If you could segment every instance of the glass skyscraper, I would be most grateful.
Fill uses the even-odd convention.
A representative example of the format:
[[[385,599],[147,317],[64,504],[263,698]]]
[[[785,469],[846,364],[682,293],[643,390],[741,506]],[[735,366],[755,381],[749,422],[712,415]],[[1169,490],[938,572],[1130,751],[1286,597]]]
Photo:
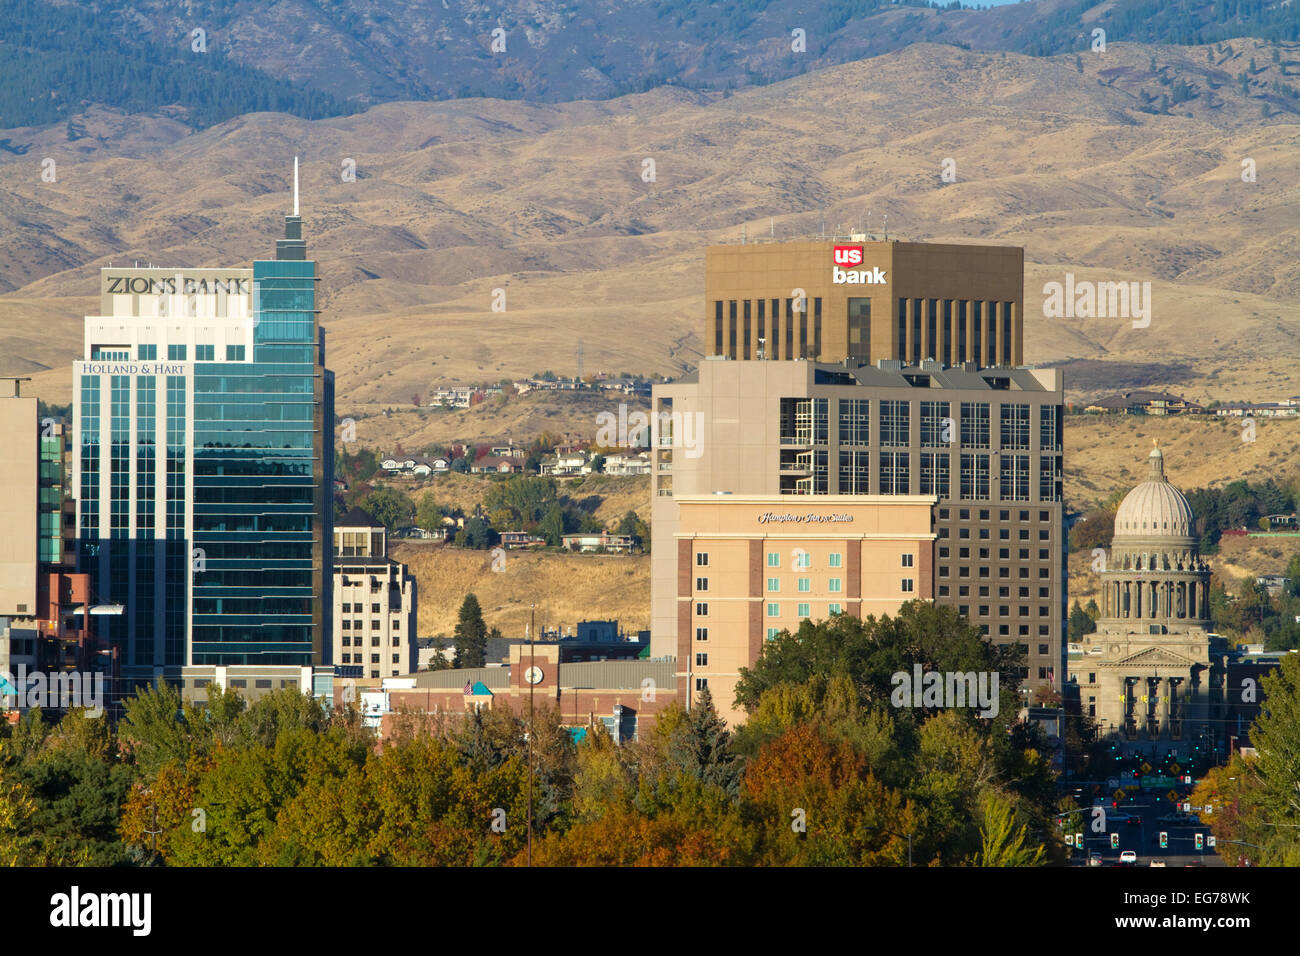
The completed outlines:
[[[329,663],[333,466],[333,377],[324,364],[324,337],[315,312],[315,264],[306,259],[299,217],[291,216],[272,260],[256,261],[251,269],[104,269],[101,278],[102,316],[86,318],[86,359],[74,366],[74,485],[78,493],[78,541],[81,570],[90,572],[96,601],[124,605],[123,615],[107,618],[107,639],[119,648],[122,675],[128,682],[178,677],[185,667],[304,667]]]

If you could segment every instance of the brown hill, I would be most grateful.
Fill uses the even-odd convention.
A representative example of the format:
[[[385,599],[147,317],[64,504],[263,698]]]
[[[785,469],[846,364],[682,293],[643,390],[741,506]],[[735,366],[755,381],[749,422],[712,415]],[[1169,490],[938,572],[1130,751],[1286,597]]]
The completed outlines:
[[[311,254],[319,260],[330,363],[338,372],[339,417],[378,404],[404,404],[435,382],[574,371],[577,343],[584,342],[585,368],[674,373],[698,360],[703,245],[774,230],[780,238],[867,222],[907,238],[1023,244],[1027,249],[1026,354],[1035,363],[1087,358],[1117,362],[1117,386],[1127,364],[1186,366],[1179,388],[1195,397],[1262,396],[1292,378],[1288,352],[1300,322],[1294,205],[1300,162],[1300,129],[1286,112],[1261,118],[1259,86],[1282,74],[1264,42],[1239,40],[1225,46],[1182,48],[1111,44],[1106,53],[1043,59],[924,45],[727,96],[667,88],[609,101],[544,106],[480,99],[434,104],[389,104],[346,118],[308,122],[273,114],[251,114],[179,139],[164,125],[101,121],[106,146],[83,155],[51,129],[38,149],[59,161],[57,183],[42,182],[31,156],[0,155],[9,189],[0,199],[0,283],[13,290],[0,297],[0,374],[36,372],[36,393],[60,403],[70,395],[68,363],[80,350],[82,315],[92,307],[97,269],[111,260],[189,265],[240,264],[271,252],[286,205],[290,156],[304,156],[304,209]],[[1154,310],[1149,328],[1114,319],[1044,319],[1042,286],[1068,272],[1080,279],[1151,281]],[[1177,76],[1197,92],[1165,114],[1149,111]],[[1260,65],[1249,96],[1232,79],[1253,57]],[[957,182],[941,182],[940,162],[955,159]],[[492,289],[506,290],[506,312],[491,312]],[[1254,160],[1258,181],[1242,182],[1242,159]],[[356,182],[340,179],[345,158],[357,163]],[[655,160],[655,181],[640,178],[645,158]]]

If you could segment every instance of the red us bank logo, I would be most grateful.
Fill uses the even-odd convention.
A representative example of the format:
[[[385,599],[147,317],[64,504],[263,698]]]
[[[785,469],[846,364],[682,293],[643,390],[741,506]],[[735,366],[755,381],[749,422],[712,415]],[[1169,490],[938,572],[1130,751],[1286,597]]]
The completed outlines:
[[[840,266],[857,266],[863,262],[864,254],[863,247],[856,246],[835,245],[834,250],[834,264]]]

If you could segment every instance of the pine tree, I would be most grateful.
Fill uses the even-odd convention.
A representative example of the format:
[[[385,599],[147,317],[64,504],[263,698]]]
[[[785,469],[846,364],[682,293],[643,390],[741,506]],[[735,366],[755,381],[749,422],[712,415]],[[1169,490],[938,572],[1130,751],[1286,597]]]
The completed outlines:
[[[486,650],[487,630],[476,595],[470,593],[465,598],[460,609],[458,621],[455,628],[455,658],[453,664],[455,668],[482,667],[486,665]]]
[[[717,712],[709,690],[705,687],[683,726],[673,735],[667,752],[671,769],[696,777],[703,783],[716,785],[733,796],[738,790],[740,770],[735,753],[731,749],[731,734]]]

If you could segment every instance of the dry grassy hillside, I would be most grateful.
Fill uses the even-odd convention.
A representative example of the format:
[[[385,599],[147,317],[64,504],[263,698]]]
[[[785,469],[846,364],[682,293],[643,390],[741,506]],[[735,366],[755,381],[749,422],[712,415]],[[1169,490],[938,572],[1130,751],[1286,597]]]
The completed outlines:
[[[489,553],[418,543],[402,543],[392,548],[392,557],[408,564],[419,585],[419,635],[452,635],[461,603],[468,592],[477,594],[488,627],[499,627],[505,636],[523,634],[529,619],[530,604],[536,603],[537,627],[570,626],[583,619],[617,619],[627,631],[649,628],[650,556],[535,554],[509,551],[503,572],[492,572]]]
[[[1265,43],[1240,39],[1211,49],[1110,44],[1105,54],[1035,58],[926,44],[728,96],[667,88],[608,101],[542,105],[481,99],[384,105],[355,116],[313,122],[254,113],[186,137],[163,122],[134,124],[100,112],[86,119],[96,148],[67,144],[62,127],[22,132],[28,155],[0,154],[6,185],[0,209],[0,374],[34,374],[36,394],[63,403],[70,395],[68,363],[81,349],[81,316],[94,308],[97,270],[111,260],[188,265],[240,264],[271,253],[287,204],[291,156],[303,156],[303,209],[310,254],[318,260],[330,365],[337,371],[339,416],[408,401],[437,382],[574,371],[579,340],[586,368],[674,374],[699,359],[703,245],[775,232],[780,238],[863,224],[911,239],[1017,244],[1026,247],[1026,358],[1031,362],[1104,359],[1121,387],[1130,363],[1171,367],[1169,383],[1196,397],[1263,397],[1293,382],[1291,354],[1300,319],[1295,210],[1300,172],[1300,130],[1295,115],[1254,95],[1282,76]],[[1146,329],[1121,319],[1044,319],[1042,286],[1068,272],[1082,280],[1151,281],[1153,314]],[[1169,92],[1174,78],[1187,78],[1197,95],[1162,115],[1143,103]],[[1250,97],[1232,80],[1253,57],[1259,65]],[[34,155],[58,160],[58,182],[42,183]],[[941,181],[941,163],[955,161],[956,182]],[[1256,182],[1242,182],[1242,160],[1254,161]],[[493,289],[504,289],[506,310],[492,312]],[[356,181],[340,177],[345,159],[356,160]],[[641,178],[645,158],[656,163],[653,181]]]
[[[584,510],[594,515],[608,527],[614,526],[629,510],[648,520],[649,513],[649,476],[618,476],[592,475],[572,479],[558,478],[560,494],[567,497]],[[407,492],[417,503],[427,491],[431,491],[437,504],[458,508],[469,514],[480,503],[492,482],[503,480],[498,478],[449,472],[422,479],[382,479],[384,483]]]

